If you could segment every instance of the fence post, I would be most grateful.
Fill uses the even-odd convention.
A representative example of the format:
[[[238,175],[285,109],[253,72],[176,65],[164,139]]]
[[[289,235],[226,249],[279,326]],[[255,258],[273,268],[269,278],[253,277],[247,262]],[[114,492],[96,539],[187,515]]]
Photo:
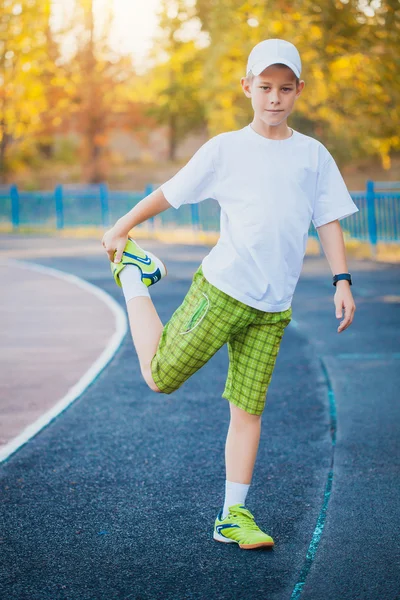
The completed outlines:
[[[17,186],[14,183],[10,188],[11,210],[12,224],[13,228],[18,228],[20,223],[19,204],[19,194]]]
[[[57,229],[64,229],[64,222],[63,199],[63,194],[62,185],[57,185],[54,194],[55,198],[56,216],[56,223]]]
[[[154,188],[152,184],[147,184],[145,188],[145,192],[144,193],[145,197],[152,193]],[[155,227],[155,222],[154,217],[148,218],[151,225],[151,228],[154,229]]]
[[[372,254],[373,258],[376,258],[377,248],[377,226],[375,204],[375,199],[374,182],[370,180],[367,180],[366,185],[367,216],[368,218],[368,231],[371,247]]]
[[[110,222],[109,219],[109,211],[108,192],[108,188],[106,183],[101,183],[100,186],[100,199],[101,203],[102,219],[103,227],[108,227]]]
[[[198,204],[191,204],[192,228],[196,231],[200,230],[199,229],[199,215]]]

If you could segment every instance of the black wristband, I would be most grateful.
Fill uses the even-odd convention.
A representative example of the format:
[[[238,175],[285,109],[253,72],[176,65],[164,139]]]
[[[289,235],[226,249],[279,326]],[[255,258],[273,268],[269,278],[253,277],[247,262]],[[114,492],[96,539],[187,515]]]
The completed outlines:
[[[351,273],[342,273],[342,274],[338,274],[333,276],[333,285],[336,286],[338,280],[345,280],[349,281],[349,284],[352,285]]]

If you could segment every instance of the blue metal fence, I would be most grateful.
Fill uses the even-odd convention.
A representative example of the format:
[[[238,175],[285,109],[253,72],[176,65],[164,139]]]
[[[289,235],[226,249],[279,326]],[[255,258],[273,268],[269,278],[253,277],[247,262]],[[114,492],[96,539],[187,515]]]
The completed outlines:
[[[0,224],[11,224],[15,230],[22,226],[55,228],[59,229],[82,226],[108,227],[157,187],[149,184],[144,191],[111,191],[105,183],[97,185],[59,185],[52,191],[23,192],[14,185],[0,188]],[[359,212],[341,221],[342,228],[352,238],[368,242],[375,247],[378,241],[400,243],[400,182],[379,182],[367,181],[365,191],[350,192]],[[149,220],[151,228],[188,228],[198,231],[219,231],[220,210],[217,203],[210,199],[198,204],[184,205],[178,210],[170,209]],[[318,238],[316,230],[311,223],[309,235]]]

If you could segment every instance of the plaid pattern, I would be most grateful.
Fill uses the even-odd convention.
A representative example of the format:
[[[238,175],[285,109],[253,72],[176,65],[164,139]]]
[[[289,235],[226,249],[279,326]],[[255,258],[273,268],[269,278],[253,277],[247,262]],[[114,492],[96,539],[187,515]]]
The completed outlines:
[[[193,277],[191,286],[182,303],[165,326],[155,355],[152,360],[152,375],[157,386],[163,393],[170,394],[181,386],[186,380],[206,363],[224,344],[228,343],[229,369],[223,397],[249,413],[259,415],[264,411],[266,395],[285,328],[291,321],[292,307],[282,312],[268,313],[251,307],[231,297],[210,284],[205,278],[200,265]]]

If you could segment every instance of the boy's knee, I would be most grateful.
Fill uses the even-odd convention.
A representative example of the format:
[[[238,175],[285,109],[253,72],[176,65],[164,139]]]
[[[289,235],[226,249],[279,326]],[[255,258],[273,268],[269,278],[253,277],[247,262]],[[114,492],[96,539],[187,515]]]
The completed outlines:
[[[149,388],[153,391],[157,392],[158,393],[162,393],[162,392],[157,386],[154,381],[150,367],[149,367],[142,369],[142,375]]]

